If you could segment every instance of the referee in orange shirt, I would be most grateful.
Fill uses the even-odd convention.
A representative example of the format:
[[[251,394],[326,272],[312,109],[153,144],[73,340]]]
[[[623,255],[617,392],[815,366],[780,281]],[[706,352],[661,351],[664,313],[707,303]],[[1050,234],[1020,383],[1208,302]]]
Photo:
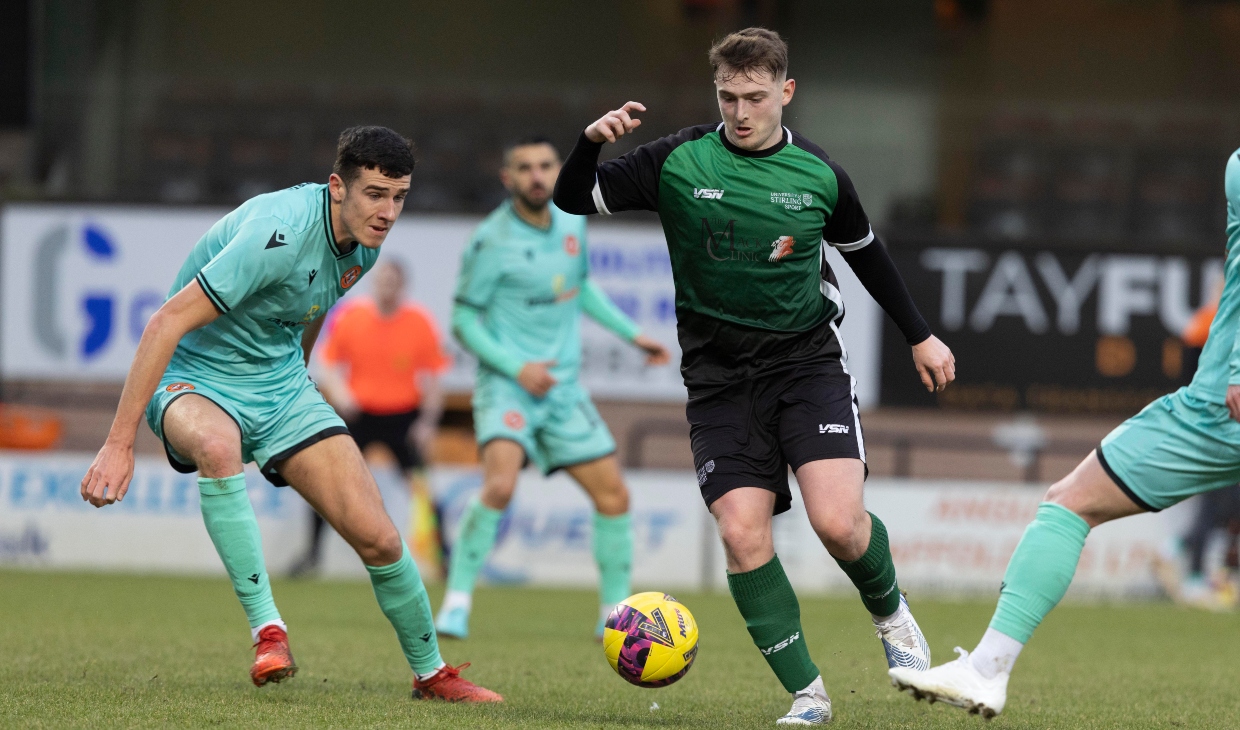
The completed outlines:
[[[452,362],[446,355],[430,312],[405,299],[406,275],[399,263],[389,260],[380,262],[371,276],[374,282],[373,298],[359,298],[349,302],[325,328],[323,344],[318,354],[318,383],[324,395],[342,417],[365,455],[372,444],[382,444],[398,462],[410,486],[413,503],[413,524],[409,542],[424,575],[441,573],[441,548],[435,514],[423,474],[423,455],[430,446],[443,412],[443,396],[438,377]],[[318,566],[324,521],[314,512],[310,548],[291,572],[295,575],[305,574]]]

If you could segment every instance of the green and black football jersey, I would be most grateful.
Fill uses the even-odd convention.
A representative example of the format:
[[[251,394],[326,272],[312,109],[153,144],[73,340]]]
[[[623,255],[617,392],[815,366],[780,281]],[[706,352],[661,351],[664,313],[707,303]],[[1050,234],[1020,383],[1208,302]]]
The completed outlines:
[[[849,176],[816,145],[786,127],[780,143],[761,151],[747,151],[728,142],[721,123],[691,127],[637,148],[619,158],[598,163],[592,197],[598,212],[606,214],[636,209],[658,211],[668,244],[675,282],[678,331],[683,350],[682,369],[688,386],[724,383],[738,376],[798,365],[803,361],[842,354],[834,326],[843,314],[843,302],[823,253],[826,244],[845,252],[858,251],[875,238]]]

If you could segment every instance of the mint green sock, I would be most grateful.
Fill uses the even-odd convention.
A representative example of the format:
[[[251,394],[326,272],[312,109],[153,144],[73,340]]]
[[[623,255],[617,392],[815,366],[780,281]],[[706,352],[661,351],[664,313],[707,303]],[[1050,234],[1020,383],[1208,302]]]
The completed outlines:
[[[896,574],[889,545],[888,535],[885,526],[878,517],[871,513],[872,527],[870,542],[865,553],[855,561],[836,561],[860,592],[863,604],[873,616],[882,617],[890,616],[899,610],[900,593],[896,579]]]
[[[997,608],[990,624],[991,628],[1024,644],[1044,618],[1063,598],[1072,580],[1090,528],[1083,518],[1061,505],[1045,502],[1039,506],[1034,520],[1026,529],[1007,567]]]
[[[247,493],[244,473],[224,478],[198,478],[201,511],[206,529],[224,565],[252,629],[281,618],[272,595],[264,560],[258,523]]]
[[[402,541],[402,555],[395,563],[385,566],[367,566],[376,598],[382,611],[394,627],[403,652],[412,670],[421,675],[431,673],[443,664],[438,647],[436,634],[433,625],[430,601],[416,566],[412,561],[408,548]]]
[[[502,512],[487,507],[481,503],[478,497],[474,497],[469,502],[462,516],[456,540],[452,546],[447,587],[451,590],[472,593],[478,575],[494,545]]]
[[[730,591],[755,644],[759,648],[770,667],[788,692],[794,693],[808,687],[820,674],[810,657],[801,627],[798,600],[777,556],[768,563],[752,571],[727,575]]]
[[[627,513],[615,516],[605,516],[596,512],[593,517],[593,551],[600,575],[599,593],[601,606],[614,606],[630,595],[630,582],[633,551],[633,539],[631,527],[631,516]]]

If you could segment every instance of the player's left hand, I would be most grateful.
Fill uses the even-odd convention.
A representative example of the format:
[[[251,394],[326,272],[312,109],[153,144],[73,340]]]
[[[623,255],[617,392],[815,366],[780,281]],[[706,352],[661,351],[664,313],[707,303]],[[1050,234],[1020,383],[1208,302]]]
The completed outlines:
[[[955,378],[955,362],[954,357],[949,348],[936,337],[931,335],[928,339],[912,347],[912,353],[914,362],[921,380],[929,392],[942,392]]]
[[[670,354],[666,348],[659,342],[644,335],[639,335],[633,340],[633,344],[645,352],[647,356],[646,361],[646,365],[651,366],[660,366],[670,363]]]
[[[1229,385],[1227,391],[1225,401],[1233,420],[1240,422],[1240,385]]]

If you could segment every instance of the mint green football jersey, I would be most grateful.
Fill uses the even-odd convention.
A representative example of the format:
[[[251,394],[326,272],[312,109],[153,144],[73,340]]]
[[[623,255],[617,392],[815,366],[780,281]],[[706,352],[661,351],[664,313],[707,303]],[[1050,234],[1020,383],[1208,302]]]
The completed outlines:
[[[455,295],[456,303],[481,311],[486,329],[503,347],[524,362],[554,360],[553,376],[560,382],[577,380],[581,357],[579,292],[588,275],[585,217],[567,214],[550,204],[551,226],[544,231],[522,220],[507,200],[479,224],[464,254]]]
[[[195,279],[221,315],[213,322],[182,337],[174,355],[173,368],[200,368],[231,375],[273,375],[304,366],[301,339],[305,326],[320,317],[372,267],[380,251],[354,244],[349,251],[342,251],[332,232],[327,185],[308,183],[250,199],[214,224],[193,248],[170,289],[169,298]]]
[[[1224,286],[1216,315],[1211,325],[1208,338],[1200,357],[1197,371],[1189,387],[1190,394],[1209,403],[1224,404],[1228,385],[1240,384],[1240,348],[1236,347],[1240,339],[1240,248],[1237,244],[1240,239],[1240,149],[1229,158],[1225,174],[1225,188],[1227,203],[1227,245],[1224,269]]]

